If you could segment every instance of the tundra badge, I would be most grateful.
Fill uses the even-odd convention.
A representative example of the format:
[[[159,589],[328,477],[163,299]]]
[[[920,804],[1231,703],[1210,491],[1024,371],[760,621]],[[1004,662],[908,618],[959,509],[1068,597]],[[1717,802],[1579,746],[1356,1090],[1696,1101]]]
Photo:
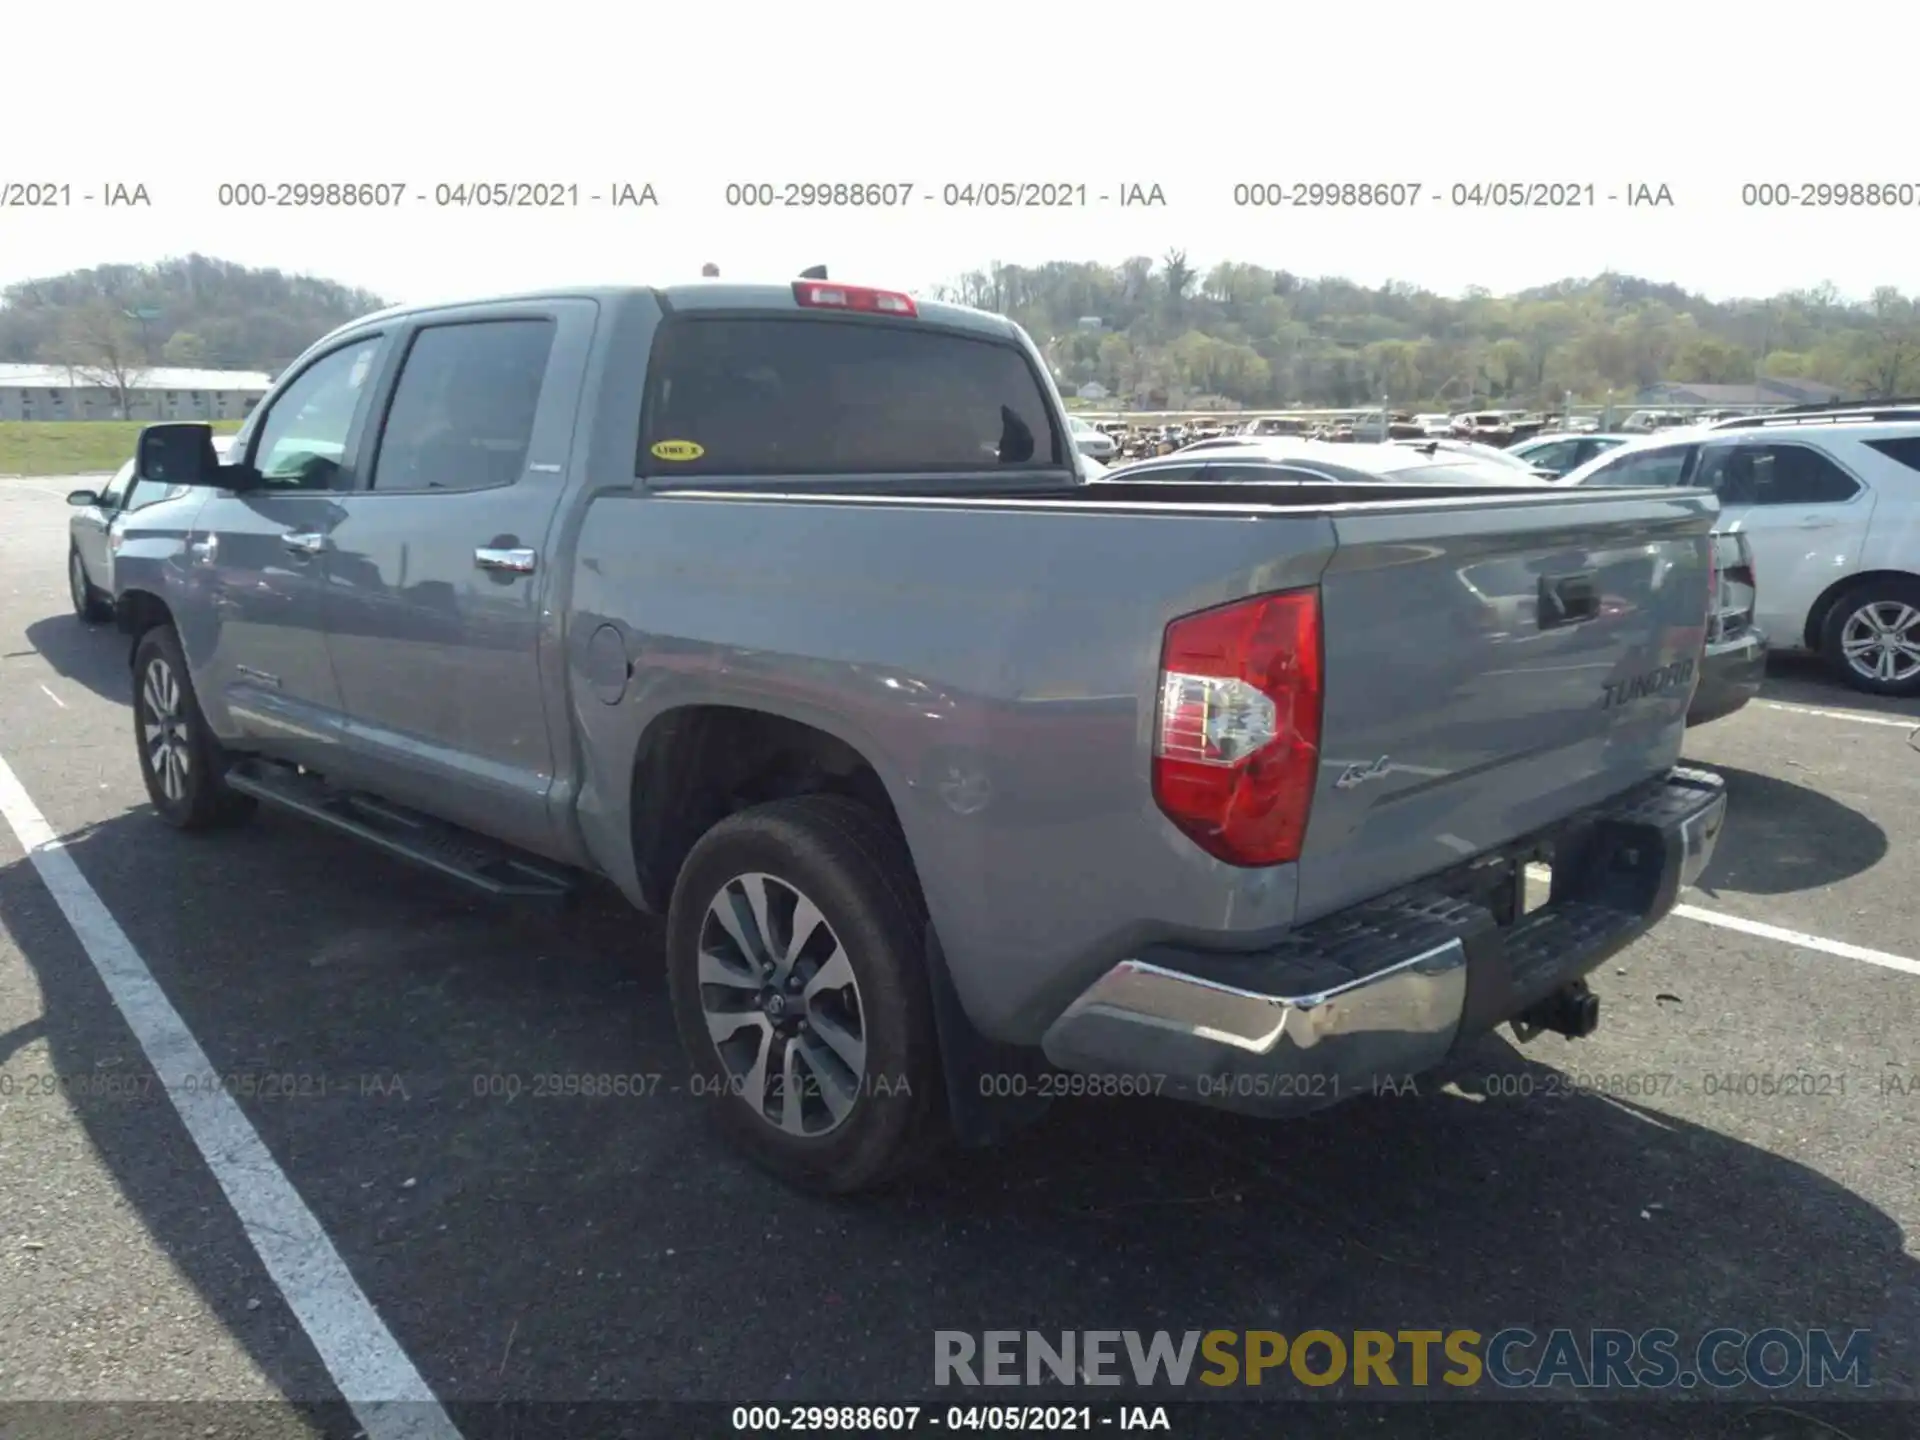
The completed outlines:
[[[1695,662],[1691,657],[1626,679],[1603,684],[1603,709],[1608,709],[1666,693],[1693,683]]]

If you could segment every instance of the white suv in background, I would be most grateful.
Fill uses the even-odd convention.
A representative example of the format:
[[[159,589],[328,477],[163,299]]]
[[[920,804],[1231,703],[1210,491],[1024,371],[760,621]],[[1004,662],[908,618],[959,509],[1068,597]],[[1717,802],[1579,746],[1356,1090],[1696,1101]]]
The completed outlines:
[[[1808,408],[1659,432],[1599,456],[1567,475],[1564,483],[1607,486],[1690,485],[1716,490],[1722,506],[1721,529],[1743,531],[1749,538],[1757,572],[1757,622],[1774,648],[1816,651],[1856,689],[1887,696],[1920,696],[1920,404]]]

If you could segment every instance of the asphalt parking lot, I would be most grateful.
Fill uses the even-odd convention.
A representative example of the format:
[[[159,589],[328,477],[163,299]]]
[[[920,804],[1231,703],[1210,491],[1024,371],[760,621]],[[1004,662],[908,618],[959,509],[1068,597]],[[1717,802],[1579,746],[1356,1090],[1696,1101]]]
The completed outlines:
[[[287,1434],[334,1433],[343,1377],[425,1384],[461,1435],[518,1434],[499,1401],[900,1401],[930,1394],[935,1330],[1559,1327],[1871,1329],[1878,1396],[1920,1401],[1920,1047],[1920,754],[1908,742],[1920,709],[1852,695],[1806,664],[1780,664],[1762,701],[1689,737],[1689,758],[1727,776],[1733,811],[1715,863],[1676,916],[1595,975],[1603,1025],[1588,1041],[1490,1039],[1449,1088],[1355,1102],[1283,1127],[1140,1099],[1068,1103],[1000,1150],[959,1156],[899,1192],[845,1203],[795,1197],[718,1148],[686,1086],[658,962],[659,926],[607,897],[565,912],[500,908],[274,814],[218,838],[179,837],[149,815],[131,749],[125,641],[67,611],[63,481],[0,481],[0,761],[16,780],[0,835],[0,1401],[301,1400],[272,1423]],[[1819,1397],[1728,1399],[1670,1431],[1577,1406],[1567,1434],[1911,1434],[1911,1419],[1857,1405],[1795,1429]],[[191,1035],[213,1073],[259,1080],[234,1098],[266,1149],[191,1124],[153,1074],[141,1040]],[[535,1093],[564,1075],[659,1076],[623,1098]],[[1288,1433],[1383,1431],[1363,1414],[1293,1410]],[[1538,1407],[1508,1408],[1499,1433],[1549,1434]]]

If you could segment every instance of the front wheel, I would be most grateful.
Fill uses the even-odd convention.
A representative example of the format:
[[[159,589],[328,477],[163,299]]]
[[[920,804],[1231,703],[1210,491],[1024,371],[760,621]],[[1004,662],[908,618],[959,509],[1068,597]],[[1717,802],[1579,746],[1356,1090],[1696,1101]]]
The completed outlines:
[[[70,599],[75,615],[84,622],[99,623],[111,618],[112,609],[110,604],[91,583],[77,547],[70,547],[68,570]]]
[[[836,796],[806,796],[753,807],[718,823],[695,845],[676,882],[668,913],[667,965],[676,1024],[694,1070],[692,1087],[729,1138],[754,1161],[802,1189],[845,1194],[879,1185],[912,1167],[944,1138],[938,1050],[924,950],[927,919],[902,840],[866,807]]]
[[[1901,698],[1920,695],[1920,581],[1890,579],[1868,582],[1838,599],[1829,610],[1822,628],[1822,655],[1852,687],[1868,693]]]
[[[203,830],[234,824],[252,814],[256,801],[228,787],[224,780],[227,758],[207,724],[199,706],[177,634],[170,625],[151,628],[140,637],[134,656],[134,727],[143,780],[155,810],[166,823],[183,830]]]

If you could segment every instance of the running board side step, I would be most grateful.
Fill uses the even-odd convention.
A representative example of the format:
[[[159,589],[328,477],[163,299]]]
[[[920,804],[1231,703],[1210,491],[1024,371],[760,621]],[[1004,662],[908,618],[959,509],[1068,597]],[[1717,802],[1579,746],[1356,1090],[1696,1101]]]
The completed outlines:
[[[226,784],[236,791],[358,839],[397,858],[416,864],[497,898],[563,900],[578,891],[577,879],[556,866],[551,866],[491,840],[372,797],[336,789],[317,776],[284,765],[257,760],[239,760],[226,773]]]

